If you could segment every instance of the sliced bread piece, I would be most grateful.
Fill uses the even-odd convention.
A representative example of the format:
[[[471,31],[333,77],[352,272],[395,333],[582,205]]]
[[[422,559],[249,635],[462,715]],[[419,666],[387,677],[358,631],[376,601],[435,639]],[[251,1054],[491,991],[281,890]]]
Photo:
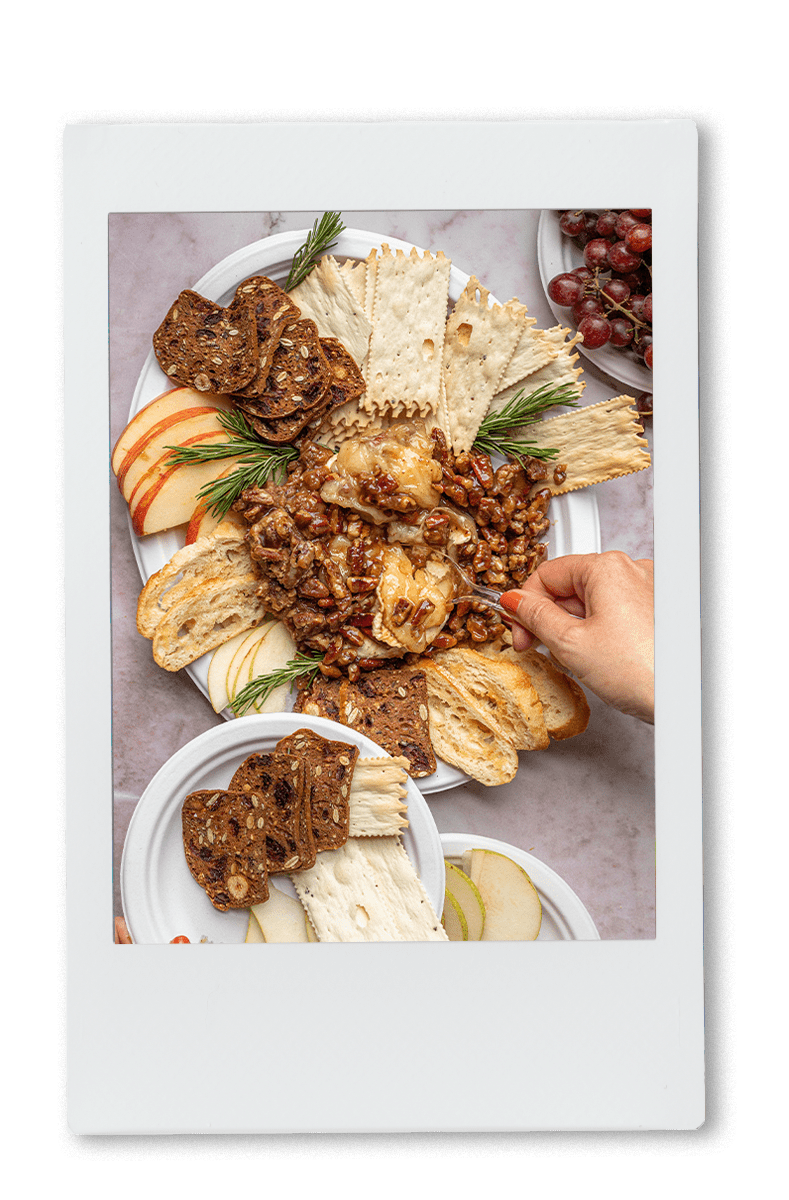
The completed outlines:
[[[589,705],[582,687],[561,669],[547,656],[533,648],[525,651],[517,651],[510,645],[484,646],[481,652],[492,659],[503,658],[521,668],[529,677],[540,699],[548,734],[552,740],[562,740],[583,733],[588,724],[590,713]]]
[[[488,709],[481,709],[467,691],[429,660],[422,660],[420,666],[424,672],[427,689],[430,735],[436,755],[444,761],[459,768],[485,786],[497,786],[511,781],[518,771],[518,755],[514,746],[502,732],[500,725],[492,723]]]
[[[249,576],[253,571],[253,563],[241,529],[234,523],[221,523],[211,534],[200,538],[178,550],[164,567],[150,577],[140,593],[137,608],[137,629],[145,637],[152,638],[157,627],[171,609],[182,602],[184,598],[199,582],[211,579]]]
[[[228,640],[244,629],[251,629],[266,618],[267,614],[257,593],[260,581],[255,574],[211,579],[198,583],[176,604],[170,608],[154,629],[152,637],[153,658],[158,665],[169,671],[177,671]]]
[[[459,647],[437,652],[432,657],[432,661],[466,691],[481,710],[488,713],[491,723],[500,726],[504,734],[517,750],[536,750],[546,748],[550,742],[539,696],[527,675],[516,664],[505,659],[488,657],[469,647]]]

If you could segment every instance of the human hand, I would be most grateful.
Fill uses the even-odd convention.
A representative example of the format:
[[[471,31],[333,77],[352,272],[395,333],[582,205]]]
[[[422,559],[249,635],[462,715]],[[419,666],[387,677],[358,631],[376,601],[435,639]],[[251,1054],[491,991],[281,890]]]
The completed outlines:
[[[132,940],[129,934],[124,917],[116,917],[114,922],[115,932],[115,944],[132,944]]]
[[[539,639],[558,662],[605,702],[648,723],[654,723],[654,623],[653,562],[648,559],[633,560],[617,550],[598,554],[570,555],[543,562],[519,590],[506,592],[501,599],[502,605],[514,614],[521,625],[512,624],[513,647],[517,650],[528,649]]]

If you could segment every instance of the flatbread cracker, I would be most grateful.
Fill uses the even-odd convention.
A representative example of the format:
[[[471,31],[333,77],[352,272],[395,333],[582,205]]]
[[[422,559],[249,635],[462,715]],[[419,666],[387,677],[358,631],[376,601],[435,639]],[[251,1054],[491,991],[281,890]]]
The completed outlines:
[[[365,305],[367,264],[364,260],[358,262],[352,259],[347,259],[338,267],[341,275],[363,309]]]
[[[321,853],[312,869],[292,874],[291,880],[320,942],[447,941],[447,936],[424,888],[398,837],[375,837],[371,838],[351,838],[342,849]]]
[[[623,395],[546,419],[526,427],[530,442],[544,448],[555,448],[559,451],[556,461],[565,464],[567,476],[562,484],[553,483],[551,476],[537,487],[549,486],[554,495],[560,495],[642,470],[651,465],[650,456],[633,397]]]
[[[343,276],[334,258],[327,255],[320,259],[308,276],[288,294],[301,310],[302,316],[314,320],[321,337],[337,338],[342,343],[357,365],[362,367],[367,357],[372,326],[363,307]]]
[[[375,260],[375,278],[372,311],[372,330],[366,374],[367,390],[359,405],[369,413],[425,417],[438,408],[451,262],[440,250],[435,256],[427,251],[421,258],[414,247],[407,256],[401,249],[393,253],[385,243],[380,256]],[[371,275],[368,269],[368,290]]]
[[[358,758],[350,790],[349,837],[397,836],[408,826],[406,798],[407,794],[408,760],[403,758]]]
[[[546,385],[555,388],[563,386],[573,386],[579,399],[585,387],[585,383],[579,378],[583,373],[582,368],[574,366],[579,360],[579,354],[573,351],[577,343],[582,340],[581,335],[577,334],[566,340],[570,330],[557,326],[545,331],[538,331],[545,343],[557,352],[550,362],[514,383],[497,391],[492,398],[488,412],[498,411],[506,405],[516,393],[522,392],[524,399]]]
[[[558,356],[558,348],[551,337],[545,331],[532,328],[536,323],[536,319],[529,317],[511,358],[497,386],[498,391],[522,380],[553,361]]]
[[[514,298],[505,305],[489,304],[490,294],[473,275],[453,309],[447,322],[442,370],[444,378],[449,429],[452,448],[457,453],[470,450],[488,407],[526,326],[528,310]]]

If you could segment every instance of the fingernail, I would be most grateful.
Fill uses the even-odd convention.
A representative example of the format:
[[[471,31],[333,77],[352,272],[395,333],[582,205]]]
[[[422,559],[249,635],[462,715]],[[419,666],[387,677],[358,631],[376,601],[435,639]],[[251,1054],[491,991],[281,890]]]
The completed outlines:
[[[520,593],[516,591],[510,591],[502,594],[500,600],[502,606],[512,613],[517,613],[520,600]]]

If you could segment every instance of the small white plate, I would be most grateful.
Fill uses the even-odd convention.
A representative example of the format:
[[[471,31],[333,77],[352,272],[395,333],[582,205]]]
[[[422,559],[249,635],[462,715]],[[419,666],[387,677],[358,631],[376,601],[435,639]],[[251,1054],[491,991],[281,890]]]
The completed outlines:
[[[244,943],[248,919],[248,910],[217,911],[190,873],[183,849],[181,814],[183,801],[192,791],[227,787],[236,768],[252,753],[271,751],[279,740],[305,726],[332,740],[343,740],[359,747],[363,757],[389,757],[382,749],[364,735],[329,720],[290,713],[253,715],[228,722],[202,733],[173,755],[154,776],[137,804],[128,829],[121,863],[120,880],[123,909],[133,942],[140,944],[163,944],[182,934],[197,943],[204,937],[214,943]],[[408,827],[402,841],[437,913],[443,909],[445,875],[443,851],[435,822],[424,798],[412,779],[407,782]],[[286,876],[278,877],[276,886],[294,896],[295,890]]]
[[[464,852],[470,849],[486,849],[496,851],[512,859],[526,871],[538,892],[542,906],[542,922],[537,941],[576,940],[600,940],[600,936],[590,915],[576,894],[554,871],[532,855],[506,843],[490,838],[464,834],[449,833],[440,835],[444,857],[460,866],[460,860]]]
[[[548,283],[557,275],[584,265],[583,253],[572,239],[563,234],[558,222],[559,212],[554,210],[542,210],[538,227],[538,262],[541,280],[548,304],[557,320],[564,326],[571,322],[570,310],[554,303],[547,293]],[[613,379],[639,391],[651,394],[653,390],[653,373],[629,351],[605,346],[595,350],[587,350],[580,341],[576,348],[591,362]]]
[[[309,230],[299,230],[279,234],[260,240],[240,249],[221,261],[191,287],[207,298],[222,304],[228,303],[241,280],[262,273],[282,285],[286,280],[294,254],[304,242]],[[600,530],[596,498],[587,488],[552,500],[552,524],[548,539],[548,556],[597,552],[601,549]],[[143,582],[163,567],[184,543],[184,532],[181,528],[141,537],[135,535],[128,517],[128,524],[133,550]],[[371,250],[387,243],[393,251],[399,249],[409,254],[413,244],[373,232],[345,229],[329,252],[340,260],[365,258]],[[129,414],[129,420],[145,405],[172,386],[151,350],[138,379]],[[439,760],[436,772],[418,781],[418,788],[425,794],[441,792],[469,781],[468,774]],[[202,693],[208,699],[207,676],[211,656],[209,652],[184,669]],[[449,300],[458,300],[470,277],[452,264],[449,283]],[[220,714],[226,719],[234,719],[229,709]],[[420,256],[425,252],[416,246]]]

